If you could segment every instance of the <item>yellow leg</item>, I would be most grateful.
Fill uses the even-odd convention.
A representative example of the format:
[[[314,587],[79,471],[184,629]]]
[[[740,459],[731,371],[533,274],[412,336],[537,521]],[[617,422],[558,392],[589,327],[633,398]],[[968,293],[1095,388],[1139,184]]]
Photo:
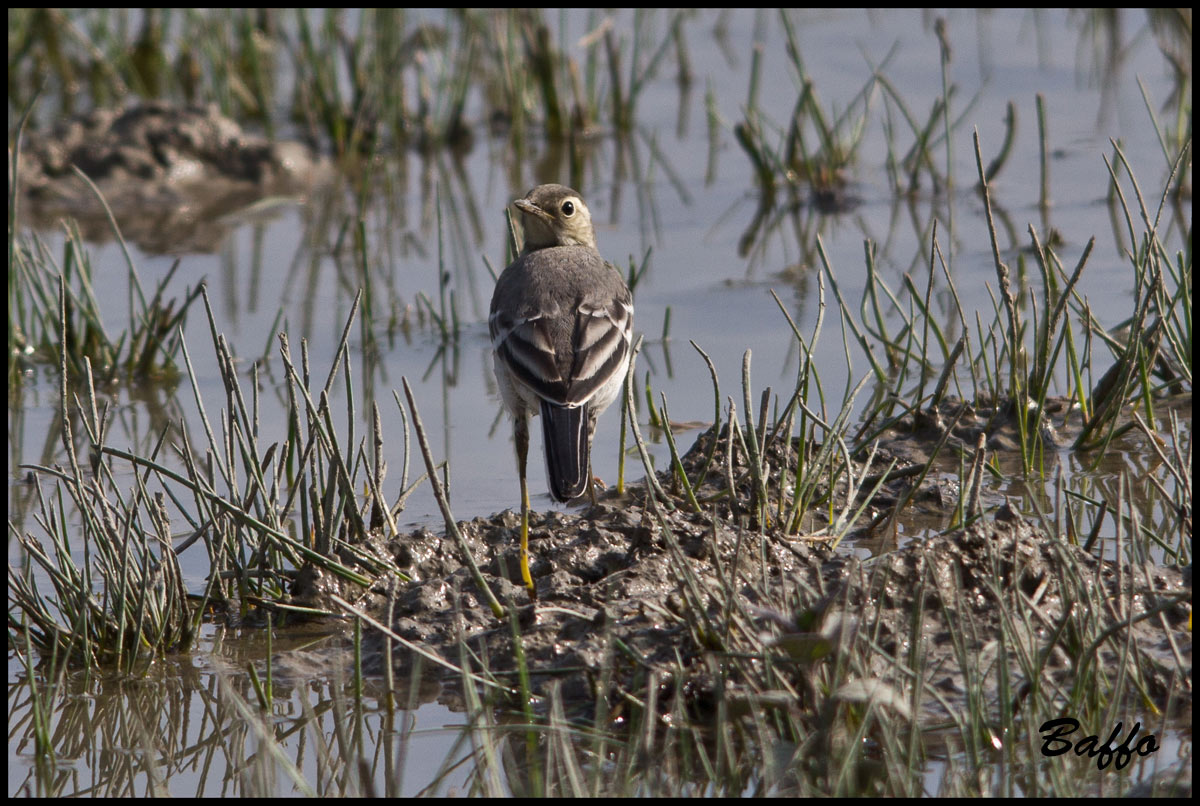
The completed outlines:
[[[529,593],[531,600],[536,600],[536,589],[532,580],[529,564],[528,536],[530,503],[526,477],[526,469],[529,437],[528,430],[528,418],[519,415],[515,421],[514,434],[516,444],[521,492],[521,510],[520,564],[522,580]]]

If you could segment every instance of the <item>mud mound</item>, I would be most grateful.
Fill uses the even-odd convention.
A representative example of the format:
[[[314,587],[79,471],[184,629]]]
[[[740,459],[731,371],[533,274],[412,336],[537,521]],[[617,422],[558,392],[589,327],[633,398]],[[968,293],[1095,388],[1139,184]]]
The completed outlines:
[[[67,216],[77,219],[87,239],[103,241],[113,237],[102,203],[72,168],[77,167],[97,186],[126,237],[148,252],[212,251],[226,232],[215,222],[269,195],[301,195],[328,178],[328,163],[299,142],[273,142],[247,132],[212,106],[182,108],[163,103],[149,102],[126,109],[99,109],[61,123],[50,133],[27,132],[18,173],[23,209],[38,223],[52,226],[57,218]]]
[[[457,665],[470,655],[471,672],[483,672],[515,691],[519,658],[523,656],[535,697],[556,688],[568,708],[586,716],[601,693],[645,696],[646,681],[656,681],[664,709],[674,694],[685,691],[689,707],[702,710],[716,701],[718,668],[724,697],[744,686],[749,697],[762,658],[769,657],[802,695],[787,707],[810,708],[823,658],[853,654],[854,676],[903,691],[910,685],[909,654],[919,641],[930,683],[941,691],[941,702],[927,696],[925,717],[945,719],[947,708],[967,707],[966,694],[982,675],[994,695],[1002,662],[1018,696],[1030,686],[1028,657],[1041,657],[1037,672],[1054,685],[1069,686],[1084,664],[1102,662],[1108,671],[1131,660],[1117,650],[1130,640],[1142,657],[1138,687],[1164,708],[1173,690],[1179,708],[1178,685],[1171,682],[1177,648],[1183,641],[1190,680],[1190,576],[1177,567],[1120,567],[1050,535],[1002,506],[992,517],[951,533],[907,542],[897,550],[867,559],[831,551],[823,540],[781,533],[776,525],[752,529],[746,506],[713,505],[700,513],[690,512],[682,498],[648,499],[644,486],[636,486],[622,499],[611,493],[580,512],[532,514],[530,544],[538,600],[532,604],[518,577],[519,515],[510,511],[459,524],[487,582],[518,623],[496,618],[481,598],[451,539],[426,529],[380,543],[378,551],[390,553],[412,581],[381,579],[367,591],[312,571],[294,590],[295,602],[328,607],[330,591],[356,602],[404,639]],[[392,662],[400,674],[421,667],[428,676],[444,671],[394,641]],[[690,469],[708,462],[714,434],[709,430],[682,461]],[[461,708],[461,676],[449,673],[438,699]],[[383,671],[382,638],[370,636],[364,671]],[[997,658],[998,635],[1030,654]],[[727,477],[746,480],[746,467],[733,462]],[[785,472],[795,472],[783,462],[795,449],[775,454]],[[1108,629],[1115,638],[1089,645]],[[726,460],[718,446],[713,466]]]

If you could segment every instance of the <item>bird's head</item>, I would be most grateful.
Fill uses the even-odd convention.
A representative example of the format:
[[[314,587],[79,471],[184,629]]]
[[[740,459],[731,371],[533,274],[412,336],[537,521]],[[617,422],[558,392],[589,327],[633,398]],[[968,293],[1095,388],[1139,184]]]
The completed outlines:
[[[520,213],[524,232],[523,255],[540,249],[557,246],[579,245],[595,248],[596,242],[589,209],[576,190],[557,184],[545,184],[534,188],[523,198],[512,203]]]

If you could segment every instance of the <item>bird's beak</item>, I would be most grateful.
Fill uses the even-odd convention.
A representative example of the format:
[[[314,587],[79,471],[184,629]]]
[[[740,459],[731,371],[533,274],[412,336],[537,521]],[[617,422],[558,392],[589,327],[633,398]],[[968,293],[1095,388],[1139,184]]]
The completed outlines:
[[[513,204],[520,212],[539,218],[549,224],[554,220],[551,215],[527,199],[522,198],[514,201]]]

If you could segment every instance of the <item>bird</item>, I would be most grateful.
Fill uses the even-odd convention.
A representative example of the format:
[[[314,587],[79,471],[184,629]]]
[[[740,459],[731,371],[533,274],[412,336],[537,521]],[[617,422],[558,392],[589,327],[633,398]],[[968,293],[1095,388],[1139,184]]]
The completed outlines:
[[[537,598],[529,568],[528,523],[530,504],[526,474],[530,417],[540,415],[549,492],[556,501],[567,502],[591,489],[590,452],[598,417],[620,395],[632,356],[633,298],[619,270],[598,253],[590,211],[579,192],[559,184],[542,184],[513,202],[525,236],[520,253],[498,278],[490,305],[489,326],[496,378],[504,405],[512,417],[522,502],[521,537],[521,577],[532,598]]]

